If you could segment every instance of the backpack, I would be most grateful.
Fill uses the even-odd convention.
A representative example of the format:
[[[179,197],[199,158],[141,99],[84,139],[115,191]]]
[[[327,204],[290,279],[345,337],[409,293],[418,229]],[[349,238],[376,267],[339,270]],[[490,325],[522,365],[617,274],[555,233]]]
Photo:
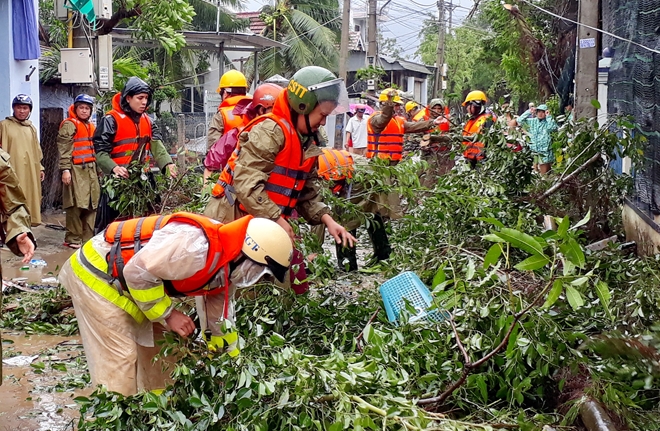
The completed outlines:
[[[236,146],[238,142],[240,131],[238,128],[233,128],[218,139],[209,150],[204,160],[204,164],[205,168],[211,171],[221,171],[225,166]]]

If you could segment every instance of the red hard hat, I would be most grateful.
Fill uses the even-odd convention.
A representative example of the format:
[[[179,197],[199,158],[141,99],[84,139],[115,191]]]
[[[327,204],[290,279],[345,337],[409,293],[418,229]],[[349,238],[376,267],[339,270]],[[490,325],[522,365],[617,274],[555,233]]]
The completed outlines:
[[[269,108],[273,106],[277,97],[283,88],[275,84],[269,83],[264,83],[257,87],[253,95],[252,100],[252,105],[255,107],[260,105],[265,108]]]

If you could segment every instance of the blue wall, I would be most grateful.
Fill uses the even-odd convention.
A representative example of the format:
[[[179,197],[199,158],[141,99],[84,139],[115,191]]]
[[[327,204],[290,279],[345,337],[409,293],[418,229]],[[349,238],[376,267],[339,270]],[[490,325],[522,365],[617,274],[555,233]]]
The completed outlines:
[[[11,101],[19,93],[27,94],[32,98],[34,105],[30,119],[34,124],[39,134],[40,130],[39,98],[39,83],[38,60],[15,61],[13,56],[12,13],[11,0],[0,0],[0,120],[12,114]],[[30,65],[38,69],[32,74],[29,82],[24,79],[30,72]],[[38,0],[33,0],[35,9],[38,16]]]

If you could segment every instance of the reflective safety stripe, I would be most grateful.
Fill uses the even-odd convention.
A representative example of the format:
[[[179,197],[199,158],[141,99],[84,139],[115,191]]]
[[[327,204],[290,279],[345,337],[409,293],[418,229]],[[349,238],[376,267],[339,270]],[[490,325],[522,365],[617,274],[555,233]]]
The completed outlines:
[[[227,354],[231,357],[235,357],[240,354],[240,350],[237,346],[238,338],[238,332],[231,332],[224,335],[211,335],[210,339],[208,343],[210,350],[219,351],[225,349]]]
[[[124,139],[114,142],[114,145],[122,145],[126,144],[137,143],[137,137],[132,137],[134,138],[130,138]]]
[[[95,275],[81,264],[78,258],[78,253],[84,253],[88,261],[98,269],[107,273],[107,264],[97,251],[92,247],[92,243],[88,242],[70,258],[70,262],[75,275],[87,286],[107,300],[122,309],[135,319],[138,325],[145,321],[145,315],[133,301],[130,297],[118,293],[117,289]]]
[[[145,316],[151,321],[155,321],[160,320],[166,311],[168,310],[172,303],[170,296],[164,296],[162,299],[148,310],[144,311]]]
[[[73,142],[83,142],[85,141],[92,142],[92,138],[90,137],[80,137],[82,138],[73,139]],[[80,148],[82,147],[78,147],[76,148]],[[94,147],[89,147],[92,148]],[[84,148],[83,146],[82,148]]]
[[[152,302],[160,299],[165,296],[165,290],[163,284],[147,289],[134,289],[130,287],[128,289],[132,297],[135,301],[142,302]]]

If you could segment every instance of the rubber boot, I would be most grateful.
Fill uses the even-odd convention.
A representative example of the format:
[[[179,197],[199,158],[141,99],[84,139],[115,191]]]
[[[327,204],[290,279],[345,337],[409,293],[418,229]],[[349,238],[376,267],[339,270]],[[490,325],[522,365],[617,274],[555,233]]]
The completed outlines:
[[[367,230],[373,246],[375,260],[380,261],[385,260],[389,258],[391,253],[391,249],[384,221],[381,216],[376,214],[374,217],[373,222],[368,226]]]
[[[346,272],[350,272],[358,270],[356,246],[352,247],[348,246],[345,247],[340,244],[335,244],[338,264],[339,269]],[[357,235],[357,229],[350,232],[355,238]],[[348,266],[344,263],[348,259]]]

